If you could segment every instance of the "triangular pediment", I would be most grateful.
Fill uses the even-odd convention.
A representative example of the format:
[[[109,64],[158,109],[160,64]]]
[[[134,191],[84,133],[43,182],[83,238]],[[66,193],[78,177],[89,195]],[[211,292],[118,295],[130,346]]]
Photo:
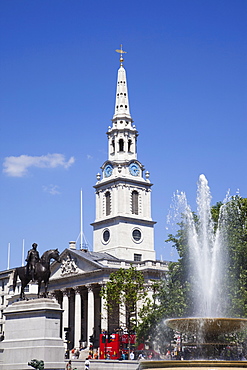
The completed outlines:
[[[62,278],[71,277],[82,274],[91,272],[105,268],[105,264],[101,262],[107,259],[116,259],[115,257],[108,255],[104,253],[95,253],[85,250],[66,249],[60,254],[61,263],[55,261],[51,266],[51,273],[50,280],[54,280]]]

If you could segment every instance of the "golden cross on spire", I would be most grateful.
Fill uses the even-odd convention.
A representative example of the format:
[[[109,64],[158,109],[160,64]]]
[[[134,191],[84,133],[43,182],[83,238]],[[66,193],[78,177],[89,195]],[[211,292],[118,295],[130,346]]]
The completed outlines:
[[[118,53],[120,53],[120,64],[122,67],[124,59],[123,58],[122,54],[127,53],[126,51],[123,51],[122,47],[122,43],[120,46],[120,49],[118,49],[114,50]]]

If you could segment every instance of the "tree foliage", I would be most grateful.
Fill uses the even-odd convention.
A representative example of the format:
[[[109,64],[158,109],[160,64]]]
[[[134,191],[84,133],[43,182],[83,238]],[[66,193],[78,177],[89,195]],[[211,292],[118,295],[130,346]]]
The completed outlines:
[[[144,300],[147,296],[147,292],[145,287],[144,274],[132,266],[128,269],[121,268],[115,272],[110,274],[110,279],[102,289],[101,295],[105,298],[108,311],[112,311],[116,305],[124,306],[126,310],[126,327],[128,332],[136,330],[137,324],[137,303]]]
[[[229,293],[231,301],[231,314],[235,316],[247,317],[247,198],[242,198],[236,195],[232,200],[229,206],[230,219],[231,221],[228,227],[229,259]]]

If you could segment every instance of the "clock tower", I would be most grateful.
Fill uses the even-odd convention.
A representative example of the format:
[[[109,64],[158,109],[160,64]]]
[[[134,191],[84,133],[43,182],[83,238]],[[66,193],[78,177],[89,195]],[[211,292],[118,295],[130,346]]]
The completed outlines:
[[[154,241],[154,222],[151,216],[151,190],[152,184],[150,183],[148,170],[144,173],[144,167],[141,162],[137,159],[137,142],[138,132],[131,117],[129,105],[126,72],[123,66],[123,56],[124,52],[121,45],[121,50],[116,50],[120,55],[120,67],[118,71],[117,81],[115,111],[112,120],[112,125],[108,127],[107,135],[108,141],[108,158],[103,164],[101,168],[103,174],[97,173],[97,182],[94,187],[96,192],[96,218],[93,224],[93,246],[94,252],[106,252],[120,259],[137,261],[150,260],[155,260]]]

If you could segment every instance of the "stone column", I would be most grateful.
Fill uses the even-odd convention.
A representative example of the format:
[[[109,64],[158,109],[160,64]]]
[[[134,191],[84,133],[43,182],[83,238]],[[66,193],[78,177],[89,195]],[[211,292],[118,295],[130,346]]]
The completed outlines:
[[[81,339],[81,290],[79,286],[75,288],[75,310],[74,315],[75,313],[74,326],[74,345],[76,348],[79,347],[79,342]]]
[[[69,326],[69,291],[66,289],[62,291],[63,295],[63,298],[62,307],[64,311],[63,312],[63,334],[62,332],[64,342],[66,341],[65,337],[65,333],[64,328],[68,328]]]
[[[87,285],[88,291],[88,310],[87,329],[87,340],[88,348],[90,344],[89,337],[94,334],[94,298],[93,285]]]
[[[123,303],[119,305],[119,321],[120,327],[125,328],[126,328],[126,308],[125,303],[124,305]]]
[[[106,303],[106,299],[102,297],[101,298],[101,330],[104,331],[108,331],[108,313],[107,309],[105,305]]]

